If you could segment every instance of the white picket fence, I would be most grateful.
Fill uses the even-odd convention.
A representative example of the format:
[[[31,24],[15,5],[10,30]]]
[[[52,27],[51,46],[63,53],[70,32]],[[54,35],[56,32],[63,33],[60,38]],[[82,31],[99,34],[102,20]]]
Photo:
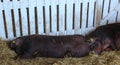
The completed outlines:
[[[120,0],[1,0],[0,3],[0,38],[5,39],[12,39],[16,37],[27,35],[36,34],[55,35],[65,35],[76,34],[80,34],[84,35],[95,28],[100,25],[104,25],[110,23],[115,23],[120,22]]]

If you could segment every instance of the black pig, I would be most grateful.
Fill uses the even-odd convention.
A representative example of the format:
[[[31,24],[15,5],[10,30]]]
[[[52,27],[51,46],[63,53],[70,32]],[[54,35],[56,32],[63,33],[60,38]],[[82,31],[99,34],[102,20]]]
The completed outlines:
[[[19,37],[13,40],[9,43],[9,47],[10,49],[15,51],[17,55],[15,58],[33,58],[37,56],[44,57],[62,58],[66,55],[69,54],[70,54],[71,57],[82,57],[88,55],[90,50],[90,47],[86,41],[85,43],[85,39],[84,36],[80,35],[75,35],[59,36],[55,36],[39,35],[31,35],[27,36]]]
[[[116,50],[118,45],[120,45],[120,43],[115,44],[117,43],[115,42],[119,40],[116,40],[119,38],[115,37],[119,35],[117,34],[120,33],[120,23],[111,23],[113,24],[109,24],[98,27],[94,30],[86,35],[87,42],[88,40],[91,44],[92,42],[94,46],[95,45],[93,48],[94,49],[96,54],[99,54],[103,51],[108,49],[112,50]],[[120,41],[120,36],[119,39]],[[120,49],[120,46],[119,47]]]

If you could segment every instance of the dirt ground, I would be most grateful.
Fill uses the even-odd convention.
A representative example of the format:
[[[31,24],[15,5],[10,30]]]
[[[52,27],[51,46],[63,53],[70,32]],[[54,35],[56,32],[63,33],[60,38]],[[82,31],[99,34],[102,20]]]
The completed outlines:
[[[6,42],[0,40],[0,65],[120,65],[120,51],[114,51],[104,52],[100,55],[99,56],[91,53],[90,52],[89,56],[84,57],[80,58],[73,58],[69,57],[68,59],[68,57],[64,58],[44,58],[38,57],[34,59],[19,59],[15,60],[12,58],[16,55],[13,51],[9,50],[6,44]]]

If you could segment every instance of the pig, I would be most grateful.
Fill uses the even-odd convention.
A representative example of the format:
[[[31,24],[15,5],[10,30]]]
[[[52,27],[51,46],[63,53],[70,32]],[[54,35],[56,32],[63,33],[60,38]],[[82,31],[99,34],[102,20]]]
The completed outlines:
[[[43,57],[59,58],[63,58],[67,55],[71,57],[83,57],[88,55],[90,50],[90,45],[86,42],[85,41],[85,37],[81,35],[74,35],[58,36],[42,35],[27,35],[29,36],[25,36],[19,37],[15,39],[11,40],[11,41],[8,45],[8,46],[11,50],[15,51],[16,55],[17,54],[14,58],[14,59],[21,58],[30,59],[28,58]]]
[[[116,47],[116,50],[120,50],[120,32],[116,32],[114,36],[113,37],[114,43]]]
[[[85,39],[86,37],[86,41],[87,41],[92,45],[96,45],[92,47],[93,51],[97,54],[101,54],[102,51],[114,50],[118,49],[118,45],[120,45],[119,41],[120,43],[119,39],[120,40],[120,34],[117,33],[120,33],[120,23],[113,23],[111,24],[103,25],[98,27],[94,30],[91,32],[87,34],[86,33]],[[116,36],[118,36],[119,34],[119,37]],[[120,46],[119,47],[120,49]]]

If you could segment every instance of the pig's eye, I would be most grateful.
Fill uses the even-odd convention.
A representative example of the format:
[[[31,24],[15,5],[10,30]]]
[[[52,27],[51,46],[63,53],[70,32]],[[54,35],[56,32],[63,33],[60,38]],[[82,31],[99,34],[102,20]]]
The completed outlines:
[[[17,42],[13,41],[11,42],[14,44]]]

